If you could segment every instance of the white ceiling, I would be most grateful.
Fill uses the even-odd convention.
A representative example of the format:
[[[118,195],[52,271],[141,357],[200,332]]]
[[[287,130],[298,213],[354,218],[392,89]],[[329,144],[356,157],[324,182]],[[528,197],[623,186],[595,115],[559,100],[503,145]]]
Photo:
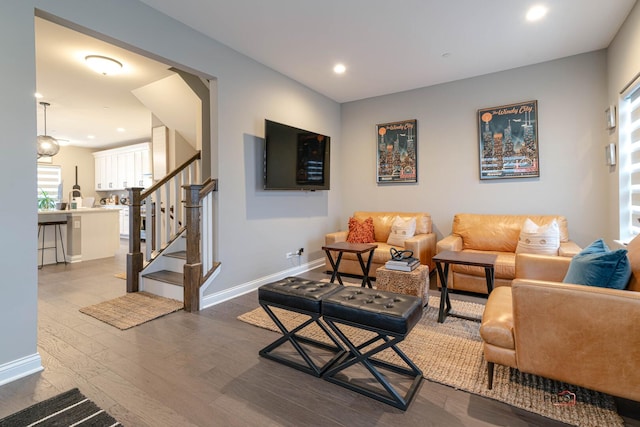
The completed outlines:
[[[62,144],[96,148],[103,148],[127,141],[149,140],[152,126],[152,113],[131,92],[136,89],[174,74],[168,66],[37,17],[35,22],[36,44],[36,90],[44,96],[36,102],[48,102],[47,113],[47,134],[59,140]],[[118,60],[124,64],[122,74],[111,76],[101,75],[88,68],[83,58],[90,54],[107,56]],[[44,134],[44,109],[38,104],[38,134]],[[124,128],[120,133],[116,128]],[[87,135],[94,135],[94,140]]]
[[[526,9],[536,2],[507,0],[325,0],[319,1],[298,0],[140,0],[164,13],[338,102],[345,102],[413,89],[519,67],[608,47],[636,0],[540,0],[550,11],[540,22],[530,23],[525,20]],[[37,73],[37,89],[51,105],[47,111],[47,133],[73,145],[101,147],[148,138],[151,125],[151,114],[130,92],[172,74],[168,66],[37,18],[36,23]],[[125,64],[124,73],[118,76],[103,76],[88,70],[82,60],[87,53],[114,57]],[[348,69],[344,75],[335,75],[332,70],[336,62],[343,62]],[[38,133],[43,133],[42,111],[39,107]],[[116,127],[126,128],[124,133],[115,132]]]
[[[148,5],[339,102],[344,102],[423,87],[547,61],[608,47],[636,0],[532,0],[317,0],[140,0]],[[534,23],[525,21],[526,9],[535,4],[543,4],[550,10],[544,20]],[[333,74],[332,69],[336,61],[346,64],[347,72],[340,76]]]

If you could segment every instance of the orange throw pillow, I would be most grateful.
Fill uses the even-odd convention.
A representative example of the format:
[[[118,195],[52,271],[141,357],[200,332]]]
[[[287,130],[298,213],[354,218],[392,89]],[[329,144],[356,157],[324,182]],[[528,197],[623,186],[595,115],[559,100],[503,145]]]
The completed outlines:
[[[347,238],[347,242],[352,243],[371,243],[375,242],[374,231],[373,219],[370,217],[366,219],[362,222],[359,222],[356,218],[352,217],[349,220],[349,230]]]

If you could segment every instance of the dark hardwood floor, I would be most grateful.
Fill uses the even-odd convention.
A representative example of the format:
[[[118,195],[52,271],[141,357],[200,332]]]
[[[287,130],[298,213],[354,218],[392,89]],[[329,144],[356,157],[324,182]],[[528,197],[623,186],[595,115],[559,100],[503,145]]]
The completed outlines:
[[[125,281],[113,276],[124,270],[124,250],[114,258],[67,265],[45,266],[39,273],[39,351],[45,367],[44,371],[0,387],[0,418],[33,404],[75,387],[127,426],[473,426],[552,426],[561,424],[516,408],[432,382],[424,381],[416,398],[405,412],[258,356],[258,350],[275,339],[276,334],[237,321],[237,316],[258,306],[256,291],[194,314],[180,311],[126,331],[121,331],[80,313],[79,308],[125,294]],[[625,418],[629,426],[640,426],[637,403],[622,401],[622,407],[632,418]],[[320,269],[305,275],[315,279],[326,277]]]

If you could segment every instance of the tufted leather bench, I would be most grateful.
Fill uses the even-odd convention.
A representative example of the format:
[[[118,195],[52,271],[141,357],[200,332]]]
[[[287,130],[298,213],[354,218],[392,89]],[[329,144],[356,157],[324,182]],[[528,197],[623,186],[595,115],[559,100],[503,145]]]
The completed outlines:
[[[422,300],[418,297],[371,289],[346,287],[324,298],[321,308],[323,319],[349,349],[323,375],[324,379],[398,408],[406,410],[417,390],[422,378],[422,372],[397,346],[420,320],[422,313]],[[346,369],[357,364],[363,365],[383,388],[363,386],[369,381],[349,381]],[[379,369],[386,370],[409,378],[412,382],[406,394],[402,396]],[[363,343],[355,344],[347,335],[341,324],[372,332],[377,335]],[[389,363],[372,357],[385,349],[392,349],[405,363],[406,367]]]
[[[258,291],[259,303],[282,332],[283,336],[259,351],[260,356],[273,360],[302,371],[319,377],[335,360],[345,352],[343,347],[323,323],[319,321],[323,299],[342,288],[339,284],[318,282],[295,277],[288,277],[281,280],[261,286]],[[289,331],[270,307],[275,307],[309,316],[307,320]],[[299,336],[300,331],[313,324],[318,325],[321,329],[335,345],[329,345],[319,341]],[[274,351],[279,347],[287,342],[291,344],[302,359],[302,361],[287,357]],[[313,356],[305,344],[326,350],[334,356],[329,360],[324,362],[319,355]]]

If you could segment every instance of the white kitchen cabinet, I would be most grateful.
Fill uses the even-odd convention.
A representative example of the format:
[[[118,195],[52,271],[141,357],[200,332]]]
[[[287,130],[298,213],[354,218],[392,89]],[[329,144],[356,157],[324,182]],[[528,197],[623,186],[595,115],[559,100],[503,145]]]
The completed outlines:
[[[104,191],[108,189],[105,184],[106,176],[106,156],[96,156],[94,152],[95,160],[95,189],[98,191]]]
[[[151,185],[152,179],[150,152],[150,150],[142,150],[134,152],[134,185],[140,187],[146,188]]]
[[[95,190],[100,191],[123,190],[129,187],[148,187],[152,182],[151,172],[150,143],[142,143],[129,146],[96,152],[93,153],[95,160]]]
[[[121,237],[125,237],[128,238],[129,236],[129,211],[128,207],[124,207],[120,209],[120,233]]]
[[[134,161],[136,152],[128,152],[124,153],[117,154],[117,182],[119,188],[126,188],[136,186],[135,182]]]
[[[118,181],[117,177],[118,169],[117,155],[112,156],[107,156],[107,162],[106,160],[107,170],[107,185],[108,189],[118,189]]]

